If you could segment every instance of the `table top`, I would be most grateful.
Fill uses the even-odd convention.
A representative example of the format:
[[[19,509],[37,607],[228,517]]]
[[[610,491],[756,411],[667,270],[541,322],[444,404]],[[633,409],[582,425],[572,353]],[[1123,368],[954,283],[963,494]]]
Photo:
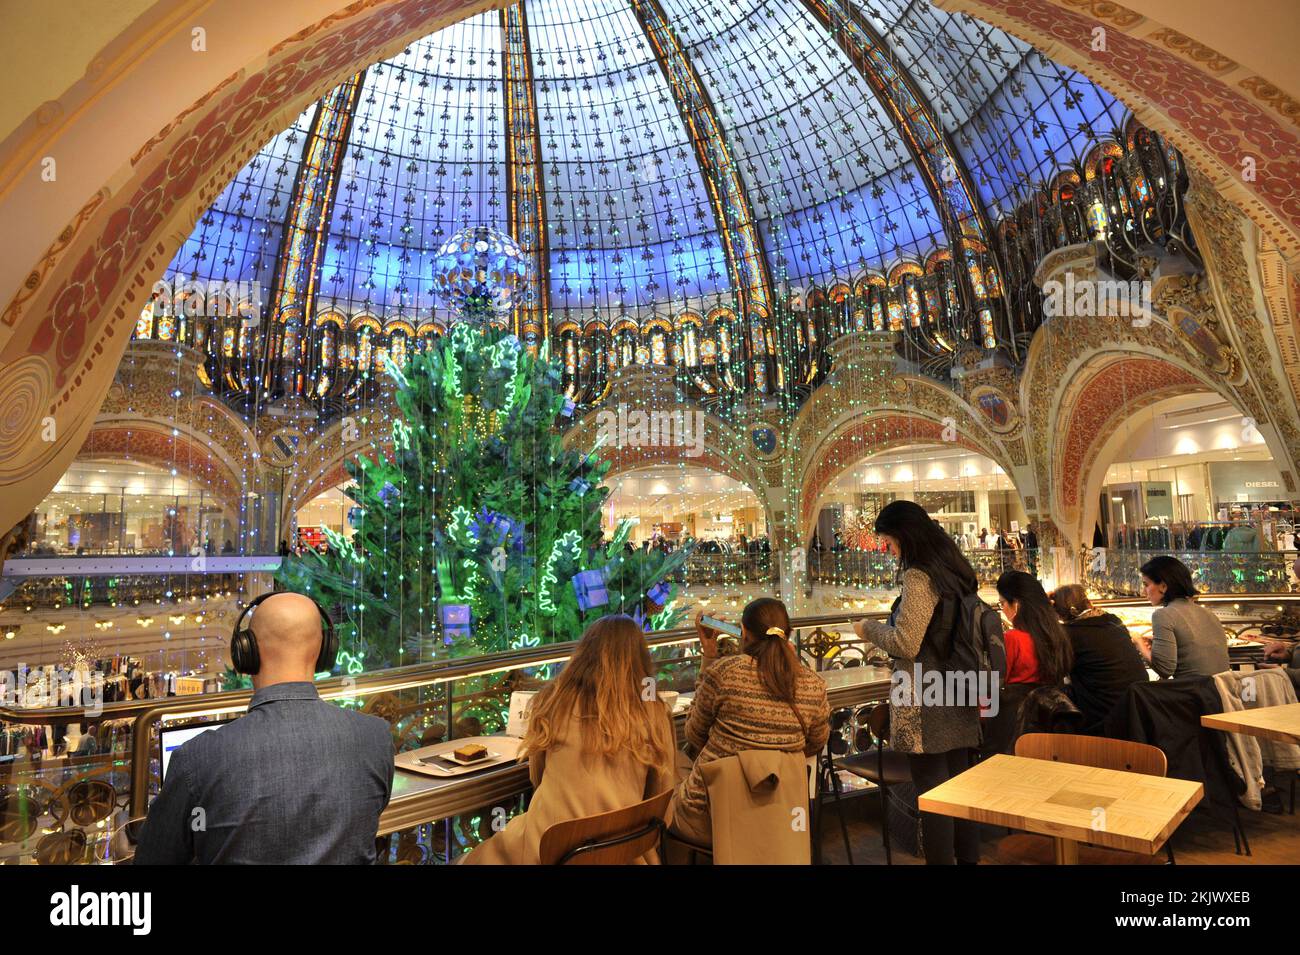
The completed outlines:
[[[1099,768],[1082,765],[998,754],[918,797],[920,810],[1128,851],[1154,855],[1203,796],[1202,783]]]
[[[1280,742],[1300,744],[1300,703],[1289,704],[1205,715],[1201,719],[1202,725],[1214,729],[1256,736]]]

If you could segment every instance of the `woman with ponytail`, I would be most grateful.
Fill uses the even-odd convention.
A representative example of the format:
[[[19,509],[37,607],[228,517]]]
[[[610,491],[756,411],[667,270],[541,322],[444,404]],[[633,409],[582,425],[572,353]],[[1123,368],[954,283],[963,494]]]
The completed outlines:
[[[716,631],[704,626],[698,614],[696,624],[703,653],[702,669],[685,731],[688,749],[696,757],[688,775],[677,788],[673,802],[671,830],[691,842],[707,846],[713,844],[707,792],[701,771],[703,764],[748,750],[768,749],[814,755],[824,747],[829,734],[829,710],[824,681],[800,662],[790,639],[790,619],[783,603],[773,598],[760,598],[746,605],[741,618],[741,653],[718,659]]]

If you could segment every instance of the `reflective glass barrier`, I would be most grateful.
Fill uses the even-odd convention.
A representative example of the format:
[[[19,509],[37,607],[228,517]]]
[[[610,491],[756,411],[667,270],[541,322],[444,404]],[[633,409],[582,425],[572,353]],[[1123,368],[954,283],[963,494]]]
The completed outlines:
[[[17,556],[122,555],[154,556],[205,553],[211,556],[244,554],[248,543],[239,530],[248,520],[200,490],[188,494],[142,493],[125,486],[91,490],[55,491],[40,504]]]
[[[142,818],[159,785],[159,729],[195,726],[241,714],[252,695],[247,690],[78,706],[0,709],[0,730],[6,743],[0,759],[0,863],[122,862],[132,855],[131,820]],[[558,672],[577,644],[563,643],[490,656],[416,665],[318,682],[323,698],[388,720],[396,753],[443,741],[504,732],[511,692],[538,688]],[[385,862],[448,862],[485,837],[485,827],[518,811],[529,788],[526,765],[506,764],[451,783],[398,772],[392,801],[379,827]],[[802,634],[838,627],[852,639],[845,616],[796,621],[796,639],[809,665],[826,673],[832,705],[846,710],[886,695],[888,674],[846,657],[836,660],[810,653]],[[661,690],[692,692],[699,670],[699,644],[692,627],[649,635]]]
[[[886,552],[849,550],[839,551],[814,551],[808,554],[808,576],[811,583],[887,590],[896,586],[897,572],[897,561]],[[975,570],[981,586],[992,586],[1004,571],[1017,570],[1037,574],[1039,567],[1039,549],[969,549],[962,552]]]
[[[82,705],[0,708],[0,863],[113,863],[131,858],[133,821],[143,816],[159,785],[159,730],[198,726],[242,713],[252,695],[248,690],[105,703],[81,696]],[[556,675],[574,650],[574,642],[481,657],[422,664],[318,682],[322,698],[384,718],[391,726],[395,753],[439,742],[504,731],[511,692],[537,688]],[[523,807],[529,787],[526,765],[510,763],[452,782],[398,772],[392,800],[380,823],[381,859],[390,863],[450,862]],[[854,637],[847,614],[795,620],[794,640],[804,661],[825,678],[834,714],[829,752],[837,756],[868,749],[874,742],[866,723],[871,706],[887,698],[889,683],[883,654]],[[1263,636],[1295,636],[1300,627],[1300,597],[1280,596],[1253,599],[1225,593],[1201,598],[1225,621],[1233,664],[1260,662]],[[692,628],[648,635],[662,691],[692,692],[699,671],[699,648]],[[1110,599],[1098,603],[1122,616],[1135,637],[1149,636],[1150,607],[1142,600]],[[738,652],[739,647],[723,642],[723,652]]]
[[[1082,581],[1095,593],[1121,596],[1140,595],[1140,567],[1154,557],[1169,553],[1191,568],[1195,585],[1204,592],[1226,594],[1269,594],[1290,592],[1297,586],[1291,567],[1300,553],[1294,550],[1254,551],[1236,551],[1090,549],[1082,555]]]

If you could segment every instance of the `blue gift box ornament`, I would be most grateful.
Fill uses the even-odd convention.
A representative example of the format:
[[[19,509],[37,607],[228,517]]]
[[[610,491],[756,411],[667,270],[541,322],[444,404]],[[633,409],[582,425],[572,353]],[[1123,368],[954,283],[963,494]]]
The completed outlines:
[[[519,533],[521,529],[515,521],[505,515],[483,508],[471,523],[471,528],[476,538],[487,542],[493,546],[502,544],[510,537]]]
[[[471,622],[471,609],[469,605],[446,604],[440,606],[439,613],[444,635],[444,642],[449,644],[454,637],[469,637],[472,631]]]
[[[572,579],[572,583],[579,607],[584,612],[593,608],[608,605],[609,599],[604,573],[599,570],[587,570],[576,573]]]
[[[648,599],[653,603],[661,606],[667,603],[671,590],[670,585],[666,582],[661,581],[653,586],[647,593]]]
[[[561,415],[566,418],[571,417],[576,407],[576,405],[573,399],[566,397],[561,408]]]
[[[400,491],[395,485],[390,482],[385,482],[381,488],[378,495],[382,503],[389,504],[400,495]]]
[[[579,496],[584,496],[591,488],[591,483],[581,478],[576,478],[568,484],[570,489]]]

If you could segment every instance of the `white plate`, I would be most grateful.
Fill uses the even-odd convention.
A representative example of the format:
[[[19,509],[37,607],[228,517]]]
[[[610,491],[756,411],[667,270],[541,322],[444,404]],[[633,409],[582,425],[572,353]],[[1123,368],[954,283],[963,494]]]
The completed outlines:
[[[438,758],[446,759],[455,763],[461,766],[472,766],[485,765],[497,760],[504,758],[502,754],[487,750],[483,756],[471,759],[464,759],[456,755],[455,751],[449,751],[436,754]]]
[[[435,744],[415,750],[399,753],[395,758],[396,768],[404,771],[440,777],[456,777],[490,768],[497,768],[516,758],[522,740],[513,737],[499,735],[466,738]],[[465,762],[454,759],[451,754],[456,747],[474,743],[485,746],[489,754],[482,759]],[[421,760],[435,756],[440,757],[441,761],[422,762]]]

